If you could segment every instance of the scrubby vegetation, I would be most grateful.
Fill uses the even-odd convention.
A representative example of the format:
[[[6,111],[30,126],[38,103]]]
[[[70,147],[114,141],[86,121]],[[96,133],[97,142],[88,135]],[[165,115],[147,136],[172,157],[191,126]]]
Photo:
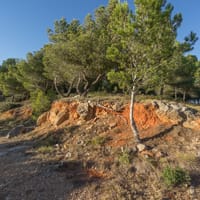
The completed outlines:
[[[190,181],[190,177],[187,172],[179,167],[173,168],[169,166],[168,166],[163,170],[162,177],[163,179],[165,184],[168,186],[175,186],[180,185],[186,183],[184,184],[188,184]]]
[[[49,43],[44,45],[39,51],[27,54],[27,58],[23,60],[12,58],[5,60],[0,68],[0,113],[20,105],[19,101],[30,100],[32,109],[26,120],[21,116],[17,122],[18,110],[10,119],[0,121],[1,135],[5,135],[19,123],[26,125],[25,129],[35,123],[28,119],[32,113],[34,121],[42,113],[49,110],[52,101],[62,97],[73,97],[73,103],[65,110],[58,106],[52,113],[57,122],[45,121],[50,127],[40,127],[26,136],[31,142],[31,149],[29,153],[48,160],[51,173],[46,168],[46,163],[39,164],[37,168],[46,173],[42,179],[48,181],[51,175],[56,174],[55,178],[64,178],[69,181],[75,191],[87,189],[81,193],[87,197],[87,190],[103,199],[183,199],[182,194],[179,190],[184,189],[185,200],[190,196],[186,190],[192,180],[187,169],[193,169],[189,164],[193,165],[198,169],[196,179],[193,177],[193,186],[199,185],[199,161],[196,153],[199,149],[199,135],[196,131],[191,138],[191,126],[199,127],[193,117],[196,112],[183,108],[188,111],[185,115],[181,106],[162,104],[164,116],[172,111],[170,123],[161,123],[162,115],[148,123],[158,123],[157,129],[152,129],[154,134],[143,135],[143,142],[146,146],[140,152],[135,141],[140,140],[135,122],[133,118],[133,112],[136,95],[140,94],[140,100],[152,97],[156,99],[171,99],[185,101],[189,98],[199,98],[200,92],[200,62],[195,55],[187,54],[192,50],[197,39],[196,33],[191,32],[183,42],[177,41],[177,33],[182,21],[181,13],[173,15],[173,6],[164,0],[134,0],[135,12],[132,11],[127,3],[116,0],[109,0],[108,5],[97,8],[94,15],[87,15],[83,24],[76,19],[69,23],[63,18],[55,22],[54,29],[48,29]],[[74,96],[78,96],[80,101],[85,105],[85,97],[89,96],[88,110],[90,105],[93,110],[104,109],[106,115],[95,116],[89,121],[81,119],[78,113],[71,113],[78,109],[74,103]],[[121,115],[122,108],[118,113],[117,106],[129,98],[131,93],[131,124],[136,140],[132,139],[129,128],[129,114]],[[147,120],[147,115],[141,117],[142,113],[138,112],[137,116],[142,126]],[[159,105],[154,102],[154,106],[149,108],[151,117]],[[108,107],[98,103],[107,99],[111,100]],[[4,163],[2,161],[2,174],[6,177],[8,173],[4,173]],[[60,116],[62,122],[58,123],[58,111],[62,111]],[[26,190],[27,195],[36,192],[31,189]],[[17,162],[17,168],[14,164],[15,170],[22,170]],[[188,122],[190,126],[182,127],[184,122]],[[76,192],[74,199],[82,197]],[[45,184],[51,188],[57,184]],[[166,133],[170,133],[172,137],[167,138]],[[138,110],[146,111],[141,106]],[[61,176],[56,173],[66,172]],[[178,192],[171,195],[171,190]],[[175,165],[184,167],[170,167]],[[178,122],[173,123],[176,117]],[[9,158],[7,162],[11,166]],[[181,194],[181,197],[173,197]],[[95,195],[90,199],[96,199]],[[92,101],[95,100],[94,107]],[[170,124],[170,128],[166,126]]]

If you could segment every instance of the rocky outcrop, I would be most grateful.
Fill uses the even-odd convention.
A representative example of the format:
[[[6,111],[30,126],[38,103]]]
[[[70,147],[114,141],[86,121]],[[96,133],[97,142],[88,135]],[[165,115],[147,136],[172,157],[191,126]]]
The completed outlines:
[[[63,111],[65,112],[59,112],[57,116],[55,117],[54,124],[55,126],[59,126],[60,125],[65,121],[69,119],[69,112],[67,111]]]
[[[57,101],[53,103],[50,110],[49,111],[44,113],[40,116],[39,117],[37,121],[37,126],[41,126],[46,124],[47,122],[49,125],[56,126],[60,126],[60,125],[68,120],[74,120],[78,118],[79,116],[76,110],[77,110],[78,103],[76,102],[58,101]]]
[[[46,122],[48,119],[49,112],[45,112],[39,116],[37,120],[37,126],[41,126],[42,124],[46,123]]]
[[[193,129],[199,129],[200,127],[200,115],[197,111],[193,109],[182,105],[183,104],[174,103],[170,103],[159,101],[154,101],[153,104],[157,108],[156,112],[158,116],[159,117],[164,120],[169,121],[173,124],[175,125],[180,124],[184,126],[182,127]]]
[[[141,138],[151,137],[156,135],[176,125],[182,124],[181,125],[187,128],[196,129],[200,129],[200,116],[196,110],[187,107],[177,103],[171,102],[160,101],[156,100],[149,103],[135,103],[134,108],[134,117],[138,128],[141,134]],[[41,126],[47,123],[49,125],[57,127],[61,125],[73,123],[74,124],[78,119],[80,124],[80,120],[85,121],[109,115],[121,117],[121,121],[129,124],[129,104],[124,105],[123,108],[120,104],[120,111],[117,111],[117,109],[113,109],[115,105],[107,103],[102,104],[102,105],[89,102],[69,101],[60,100],[53,103],[50,110],[44,113],[38,118],[37,122],[37,126]],[[119,127],[119,123],[113,117],[113,121],[109,121],[108,124],[115,123],[114,128]]]
[[[94,118],[95,114],[94,105],[91,104],[87,102],[88,103],[79,103],[79,104],[77,108],[77,112],[80,117],[81,118],[85,120],[89,120],[93,118]]]

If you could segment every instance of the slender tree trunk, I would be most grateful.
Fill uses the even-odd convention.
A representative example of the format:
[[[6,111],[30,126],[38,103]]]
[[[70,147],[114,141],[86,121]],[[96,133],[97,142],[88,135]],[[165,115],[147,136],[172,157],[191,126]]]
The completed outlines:
[[[186,91],[183,91],[183,102],[185,102],[186,98]]]
[[[174,97],[176,101],[177,99],[177,89],[178,88],[174,87]]]
[[[160,96],[162,97],[164,93],[164,85],[161,85],[160,90]]]
[[[76,86],[76,93],[77,91],[78,95],[82,95],[81,94],[79,87],[81,81],[81,77],[79,73],[78,80]]]
[[[137,143],[140,143],[141,141],[139,137],[139,132],[136,125],[134,118],[134,107],[136,92],[135,86],[133,86],[131,92],[131,96],[130,111],[130,123],[133,134]]]
[[[89,82],[86,77],[84,73],[83,78],[86,82],[85,87],[84,85],[84,90],[82,94],[82,96],[85,96],[83,97],[87,96],[87,95],[93,85],[94,86],[103,76],[103,74],[99,74],[93,82],[89,83]]]
[[[57,76],[55,76],[54,79],[54,86],[56,90],[57,93],[63,97],[65,97],[63,95],[59,90],[57,84]]]
[[[15,96],[13,94],[12,97],[11,101],[14,102],[15,100]]]
[[[75,81],[76,77],[75,77],[69,87],[66,95],[65,96],[65,97],[69,97],[70,94]]]
[[[68,97],[70,95],[75,79],[75,77],[69,87],[66,95],[65,95],[61,92],[59,90],[57,86],[57,77],[55,77],[54,80],[55,90],[56,88],[57,93],[63,97]]]

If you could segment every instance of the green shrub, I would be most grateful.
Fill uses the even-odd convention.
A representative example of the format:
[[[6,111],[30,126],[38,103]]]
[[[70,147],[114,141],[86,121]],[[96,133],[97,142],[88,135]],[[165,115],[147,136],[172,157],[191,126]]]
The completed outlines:
[[[188,173],[179,167],[171,168],[173,167],[168,166],[163,170],[162,175],[162,177],[164,181],[164,183],[168,186],[175,186],[180,185],[184,183],[188,183],[190,182],[190,178]]]
[[[119,156],[118,160],[120,164],[126,165],[130,164],[130,156],[128,152],[126,151],[122,151],[120,155]]]
[[[54,149],[52,146],[42,146],[38,148],[37,151],[39,153],[45,153],[43,154],[48,153],[52,153]]]
[[[106,142],[107,138],[102,136],[96,136],[91,142],[91,144],[95,146],[102,145]]]
[[[55,97],[54,93],[50,91],[46,94],[42,91],[41,90],[37,90],[31,93],[31,99],[30,97],[31,103],[31,104],[33,111],[33,118],[36,119],[37,119],[38,116],[42,113],[46,111],[50,108],[51,103],[55,98]]]

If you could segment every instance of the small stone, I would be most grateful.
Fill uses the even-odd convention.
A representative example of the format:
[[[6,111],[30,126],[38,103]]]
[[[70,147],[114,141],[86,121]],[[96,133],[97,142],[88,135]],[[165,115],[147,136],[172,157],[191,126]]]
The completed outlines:
[[[72,156],[71,152],[67,152],[65,156],[65,158],[71,158]]]
[[[156,158],[160,158],[164,156],[162,152],[158,151],[159,152],[156,152],[155,156]]]
[[[189,193],[190,195],[194,195],[195,193],[194,185],[193,187],[192,185],[189,189]]]
[[[138,151],[141,152],[145,150],[146,148],[147,147],[143,144],[138,144],[137,147]]]

